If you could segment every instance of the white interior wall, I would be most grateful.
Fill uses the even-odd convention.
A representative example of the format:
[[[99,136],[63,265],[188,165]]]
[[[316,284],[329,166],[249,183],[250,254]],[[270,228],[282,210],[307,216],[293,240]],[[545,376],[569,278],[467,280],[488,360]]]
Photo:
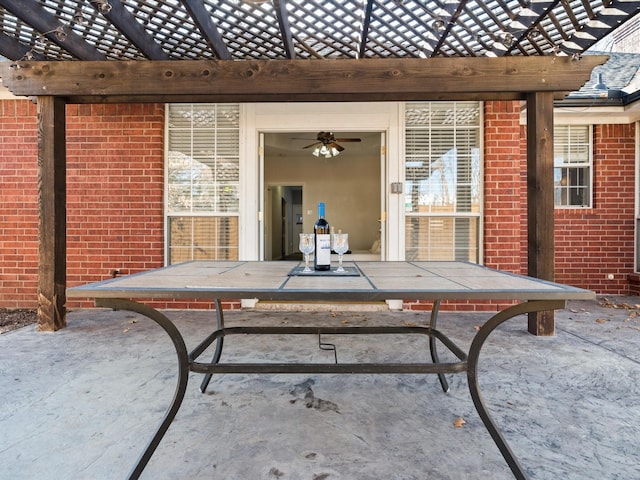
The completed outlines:
[[[380,184],[381,178],[379,157],[355,157],[349,154],[348,143],[346,150],[338,156],[330,159],[314,157],[308,149],[297,158],[265,157],[265,173],[264,177],[266,185],[303,185],[303,231],[309,233],[313,232],[313,226],[317,218],[317,202],[325,202],[326,219],[336,232],[340,229],[345,233],[349,233],[351,250],[369,250],[379,234],[380,204]]]

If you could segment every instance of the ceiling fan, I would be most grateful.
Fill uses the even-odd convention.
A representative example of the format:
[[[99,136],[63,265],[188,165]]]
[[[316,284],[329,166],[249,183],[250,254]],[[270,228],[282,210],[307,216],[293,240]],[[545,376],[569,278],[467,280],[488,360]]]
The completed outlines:
[[[317,134],[317,141],[309,145],[302,147],[304,149],[315,147],[312,153],[316,156],[322,155],[329,158],[336,156],[345,149],[345,148],[337,142],[361,142],[361,138],[336,138],[332,132],[326,132],[322,131]]]

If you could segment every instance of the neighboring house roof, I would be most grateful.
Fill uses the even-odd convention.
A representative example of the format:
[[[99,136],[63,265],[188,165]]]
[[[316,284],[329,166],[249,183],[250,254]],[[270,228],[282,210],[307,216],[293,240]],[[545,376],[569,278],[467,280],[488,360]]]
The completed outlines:
[[[594,68],[590,80],[578,91],[571,93],[562,103],[585,103],[607,105],[627,105],[640,99],[640,53],[600,52],[591,52],[587,54],[602,55],[607,55],[611,58],[603,65]]]

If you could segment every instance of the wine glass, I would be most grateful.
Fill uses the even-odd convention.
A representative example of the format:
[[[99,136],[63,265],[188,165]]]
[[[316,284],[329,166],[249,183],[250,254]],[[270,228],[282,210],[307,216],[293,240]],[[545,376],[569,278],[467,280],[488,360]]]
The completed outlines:
[[[343,255],[347,252],[349,248],[348,239],[348,233],[336,233],[333,237],[333,247],[334,251],[338,254],[339,260],[339,265],[335,272],[343,272],[345,271],[342,265]]]
[[[306,233],[300,233],[299,249],[305,256],[305,267],[303,270],[304,273],[309,273],[313,271],[313,270],[309,268],[309,258],[310,254],[314,252],[315,247],[314,240],[314,235]]]

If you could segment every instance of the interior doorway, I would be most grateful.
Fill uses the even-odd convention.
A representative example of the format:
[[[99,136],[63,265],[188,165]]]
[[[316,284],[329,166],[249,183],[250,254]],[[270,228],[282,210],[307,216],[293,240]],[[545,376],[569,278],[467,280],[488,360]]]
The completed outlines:
[[[303,187],[299,185],[269,185],[266,190],[265,199],[266,222],[265,231],[265,260],[301,260],[301,255],[298,249],[297,239],[302,230],[302,207]]]
[[[381,260],[383,248],[384,208],[384,179],[383,132],[355,132],[332,132],[336,139],[352,139],[338,144],[341,148],[337,155],[313,154],[318,141],[319,132],[264,133],[263,166],[264,260],[300,259],[297,239],[300,232],[312,233],[318,214],[318,202],[325,202],[326,217],[335,232],[342,231],[349,234],[351,254],[344,259],[363,260]]]

